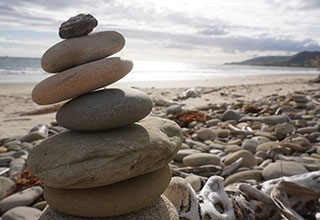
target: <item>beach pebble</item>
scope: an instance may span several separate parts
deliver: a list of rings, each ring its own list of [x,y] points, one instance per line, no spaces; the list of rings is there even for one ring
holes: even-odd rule
[[[157,170],[172,160],[182,143],[182,132],[179,126],[175,122],[165,119],[154,117],[147,117],[141,121],[118,129],[95,132],[84,132],[68,131],[49,137],[31,150],[28,160],[28,165],[31,171],[46,185],[55,188],[87,188],[103,186]]]
[[[261,132],[259,131],[254,134],[257,136],[262,136],[267,138],[272,141],[276,141],[277,139],[277,137],[273,134],[269,132],[261,131]]]
[[[249,139],[247,139],[243,141],[241,146],[242,148],[242,149],[250,151],[253,154],[255,154],[257,146],[259,145],[259,142],[255,140]]]
[[[8,146],[16,145],[20,146],[21,142],[20,140],[14,140],[10,141],[4,144],[5,147],[10,147]]]
[[[271,115],[273,116],[269,116],[261,117],[260,119],[262,122],[267,124],[274,125],[286,122],[288,121],[288,117],[283,115]]]
[[[237,145],[227,145],[225,149],[224,150],[225,153],[228,153],[235,152],[243,149],[239,146]]]
[[[19,151],[23,148],[19,145],[11,145],[7,147],[7,150],[10,151]]]
[[[179,105],[172,105],[165,109],[167,115],[174,115],[178,113],[182,112],[182,107]]]
[[[268,142],[270,142],[270,139],[266,137],[260,136],[255,136],[251,138],[251,139],[256,141],[260,144]]]
[[[43,189],[39,186],[35,186],[26,189],[20,192],[14,194],[0,201],[0,209],[5,212],[6,211],[15,207],[20,206],[27,206],[31,204],[42,195]]]
[[[31,132],[21,138],[20,140],[24,142],[32,142],[32,141],[44,139],[48,137],[48,133],[46,133],[39,131],[35,131]]]
[[[239,115],[240,114],[232,110],[228,110],[222,115],[221,119],[222,121],[226,121],[233,120],[237,121],[242,117]]]
[[[19,206],[14,208],[13,208],[8,211],[2,216],[2,220],[37,220],[41,214],[41,211],[37,209],[29,207]]]
[[[194,153],[200,153],[200,151],[195,149],[182,149],[180,150],[176,153],[176,154],[173,159],[178,162],[182,162],[183,158]]]
[[[86,94],[71,100],[62,106],[56,114],[56,120],[61,126],[72,130],[87,131],[96,131],[121,127],[131,124],[140,120],[147,116],[151,112],[153,105],[151,98],[148,95],[141,91],[133,89],[106,89]]]
[[[263,180],[262,173],[262,171],[260,170],[245,170],[247,171],[243,171],[230,175],[232,176],[227,177],[225,181],[225,186],[227,186],[227,185],[241,181],[249,180],[253,179],[254,180],[259,181]]]
[[[222,122],[218,119],[211,119],[207,121],[206,122],[206,126],[208,127],[217,126],[219,122]]]
[[[277,161],[275,162],[270,164],[264,168],[262,174],[264,179],[266,180],[278,178],[278,177],[289,176],[300,174],[307,173],[308,171],[304,166],[297,162],[289,161]]]
[[[98,22],[92,15],[88,14],[77,14],[79,15],[69,18],[67,21],[63,22],[59,28],[59,37],[63,39],[67,39],[76,37],[80,37],[88,34],[89,33],[97,26]]]
[[[35,203],[32,207],[42,211],[43,210],[44,210],[47,205],[48,205],[46,201],[43,201]]]
[[[281,124],[277,124],[275,128],[275,132],[278,139],[281,140],[285,138],[285,137],[293,132],[294,132],[295,128],[292,124],[288,123],[283,123]]]
[[[220,138],[225,138],[229,137],[230,133],[230,130],[228,129],[217,129],[213,131],[217,134],[217,136]]]
[[[0,153],[4,153],[8,151],[8,149],[6,147],[2,146],[0,146]]]
[[[102,31],[104,32],[99,32],[78,38],[74,38],[62,41],[56,44],[47,50],[44,54],[41,59],[41,65],[43,69],[47,72],[51,73],[55,73],[63,71],[71,68],[77,66],[94,61],[102,59],[111,55],[119,51],[123,48],[125,44],[125,40],[123,36],[119,33],[114,31]]]
[[[220,157],[210,153],[194,153],[192,154],[187,156],[183,158],[183,164],[186,166],[194,166],[211,165],[220,165],[221,160]]]
[[[117,183],[96,188],[80,189],[56,189],[45,186],[44,195],[45,199],[51,207],[63,213],[78,216],[100,217],[121,215],[133,212],[149,205],[159,197],[166,189],[171,179],[171,171],[169,166],[165,165],[164,167],[156,171],[126,180]]]
[[[0,157],[0,167],[9,167],[10,162],[14,159],[13,157],[9,156],[2,156],[4,157]]]
[[[309,127],[305,127],[297,129],[297,133],[302,134],[308,134],[313,132],[317,132],[319,129],[317,127],[313,127],[307,126]]]
[[[173,205],[166,197],[162,195],[161,197],[156,200],[150,205],[139,210],[128,214],[117,216],[111,217],[107,217],[93,218],[99,220],[165,220],[163,219],[170,220],[179,220],[179,217],[175,207]],[[87,220],[92,218],[85,217],[71,216],[60,212],[55,210],[49,206],[48,206],[41,215],[38,220]]]
[[[4,196],[9,192],[10,192],[15,183],[16,182],[14,182],[9,178],[2,176],[0,176],[0,201],[3,196]]]
[[[197,131],[197,136],[202,140],[212,140],[216,138],[217,137],[216,133],[215,133],[210,129],[206,128],[202,128]]]
[[[118,57],[113,57],[111,58],[103,59],[75,67],[54,75],[43,80],[35,86],[32,92],[32,98],[34,102],[41,105],[52,104],[69,99],[108,85],[117,81],[130,72],[133,66],[132,62],[128,60],[124,60]]]
[[[231,164],[240,158],[243,158],[243,160],[240,166],[241,167],[247,167],[256,166],[257,164],[256,159],[255,161],[254,155],[250,152],[246,150],[241,150],[230,154],[224,159],[224,163],[225,165],[229,165]]]
[[[259,151],[264,151],[266,152],[273,148],[279,147],[281,145],[279,144],[281,143],[277,142],[273,141],[275,142],[267,142],[259,145],[256,149],[257,153]]]
[[[195,191],[196,192],[200,191],[202,186],[202,181],[200,176],[194,175],[190,175],[185,178],[186,180],[192,187]]]

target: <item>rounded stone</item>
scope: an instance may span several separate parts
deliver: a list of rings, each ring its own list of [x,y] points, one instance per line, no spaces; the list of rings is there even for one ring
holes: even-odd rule
[[[288,123],[283,123],[281,124],[277,124],[275,128],[275,132],[278,139],[281,140],[285,138],[285,137],[293,132],[294,132],[295,128],[292,124]]]
[[[257,146],[259,145],[259,142],[255,140],[249,139],[247,139],[243,141],[241,146],[242,148],[242,149],[250,151],[253,154],[255,154]]]
[[[242,148],[240,146],[236,145],[227,145],[224,151],[226,153],[236,152],[237,151],[242,150]]]
[[[251,138],[251,140],[255,140],[256,141],[260,144],[268,142],[270,142],[270,139],[266,137],[260,136],[255,136]]]
[[[190,175],[186,177],[185,180],[191,185],[195,192],[196,190],[196,192],[200,191],[202,185],[202,181],[200,176],[196,175]]]
[[[262,171],[260,170],[246,170],[248,171],[244,171],[233,174],[230,176],[226,178],[225,182],[225,186],[227,186],[227,185],[241,181],[243,181],[253,179],[257,181],[262,181],[263,179],[262,175]]]
[[[202,140],[212,140],[216,138],[218,136],[210,129],[206,128],[202,128],[197,131],[197,136]]]
[[[82,95],[89,92],[116,82],[130,72],[133,66],[132,62],[128,60],[124,60],[118,57],[113,57],[111,58],[103,59],[78,66],[64,71],[47,78],[36,85],[32,92],[32,98],[34,102],[40,105],[52,104]]]
[[[4,195],[5,196],[8,192],[10,192],[10,191],[15,184],[16,183],[11,180],[11,179],[6,177],[0,176],[0,201]]]
[[[28,160],[28,165],[32,172],[47,186],[55,188],[90,188],[102,186],[118,182],[130,178],[157,170],[172,160],[174,156],[181,146],[183,137],[181,129],[176,123],[170,120],[154,117],[147,117],[141,121],[131,125],[116,129],[97,132],[86,132],[68,131],[49,137],[31,150]]]
[[[62,23],[59,29],[59,37],[63,39],[67,39],[76,37],[80,37],[92,32],[93,28],[97,26],[98,22],[92,15],[88,14],[77,14],[79,15],[70,18],[65,22]]]
[[[230,154],[224,159],[224,163],[225,165],[229,165],[236,161],[240,158],[242,157],[243,158],[243,162],[241,163],[240,167],[247,167],[256,166],[257,164],[257,163],[253,154],[250,152],[246,150],[241,150]]]
[[[201,153],[201,151],[194,149],[182,149],[178,151],[174,157],[174,160],[178,162],[182,162],[183,158],[194,153]]]
[[[118,216],[94,218],[96,220],[179,220],[178,214],[175,208],[171,202],[163,194],[160,198],[155,201],[150,205],[139,210],[128,214]],[[42,214],[38,220],[84,220],[93,219],[93,218],[73,216],[65,214],[55,210],[49,206],[48,206]]]
[[[220,165],[221,159],[216,155],[208,153],[195,153],[184,157],[183,162],[184,165],[187,166],[194,166],[211,165]]]
[[[297,162],[291,161],[277,161],[273,163],[271,163],[263,169],[262,174],[265,180],[268,180],[277,178],[285,176],[289,176],[301,174],[310,172],[303,166],[303,165]]]
[[[240,114],[232,110],[227,110],[222,116],[221,120],[224,121],[233,120],[237,121],[242,117],[239,115]]]
[[[221,138],[225,138],[229,137],[230,133],[230,130],[228,129],[217,129],[215,130],[214,130],[218,137]]]
[[[56,119],[60,126],[73,130],[84,131],[95,131],[116,128],[128,125],[138,121],[144,118],[151,112],[153,105],[151,98],[148,95],[141,91],[132,89],[105,89],[83,95],[69,101],[60,108],[56,115]]]
[[[256,151],[258,152],[259,151],[264,151],[266,152],[273,148],[279,147],[280,145],[280,143],[278,142],[267,142],[262,144],[261,144],[257,147]]]
[[[116,183],[96,188],[84,189],[56,189],[48,187],[45,187],[44,194],[45,199],[51,207],[63,213],[78,216],[96,217],[117,216],[133,212],[149,205],[154,201],[165,191],[171,179],[171,171],[169,166],[165,165],[164,167],[156,171]]]
[[[60,72],[70,68],[90,62],[102,59],[116,53],[122,49],[125,44],[125,40],[123,36],[119,33],[114,31],[106,31],[102,32],[99,32],[78,38],[74,38],[62,41],[56,44],[47,50],[43,55],[41,59],[41,65],[43,69],[47,72],[52,73]]]
[[[41,214],[41,211],[37,209],[29,207],[22,206],[18,206],[18,207],[13,208],[8,211],[2,216],[2,220],[37,220]]]

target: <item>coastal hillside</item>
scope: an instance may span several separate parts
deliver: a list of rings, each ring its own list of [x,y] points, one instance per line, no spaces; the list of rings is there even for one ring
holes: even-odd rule
[[[320,56],[320,51],[305,51],[293,55],[291,56],[271,56],[259,57],[247,60],[242,62],[238,62],[226,63],[226,65],[247,65],[268,66],[278,66],[299,67],[315,67],[314,63],[318,56]]]

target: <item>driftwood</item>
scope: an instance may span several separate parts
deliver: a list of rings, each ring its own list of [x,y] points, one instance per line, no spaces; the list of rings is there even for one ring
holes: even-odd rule
[[[24,112],[20,114],[20,116],[31,115],[36,115],[52,113],[57,112],[64,103],[60,103],[56,104],[45,107],[33,110]]]

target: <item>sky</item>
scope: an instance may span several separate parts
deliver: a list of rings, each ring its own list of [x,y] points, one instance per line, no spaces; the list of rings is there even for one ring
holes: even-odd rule
[[[98,21],[98,25],[93,31],[116,30],[123,34],[126,39],[126,46],[118,55],[134,60],[171,61],[192,63],[219,64],[244,60],[259,56],[278,55],[288,55],[307,50],[311,51],[320,50],[320,23],[318,19],[320,12],[320,0],[292,0],[288,1],[280,0],[191,0],[50,0],[0,0],[0,56],[33,57],[41,57],[46,50],[63,39],[58,38],[58,31],[60,24],[69,18],[80,13],[92,14]]]

